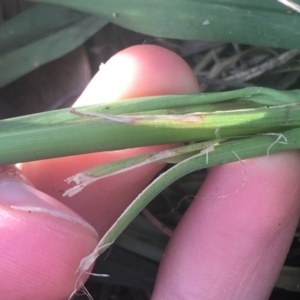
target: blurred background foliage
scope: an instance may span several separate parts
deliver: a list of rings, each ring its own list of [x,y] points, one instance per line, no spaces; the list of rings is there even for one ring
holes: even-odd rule
[[[261,86],[279,89],[300,89],[300,51],[291,49],[300,49],[300,15],[276,1],[243,0],[221,1],[172,1],[102,0],[86,1],[82,0],[40,1],[51,4],[39,4],[35,2],[18,0],[0,0],[0,119],[69,107],[84,89],[101,64],[106,62],[112,55],[129,46],[139,44],[154,44],[170,49],[184,58],[191,67],[199,80],[201,92],[222,91],[251,86]],[[121,236],[110,250],[99,258],[94,270],[95,273],[110,274],[109,278],[92,276],[86,285],[94,299],[150,299],[159,261],[168,240],[184,212],[188,207],[206,175],[206,170],[201,170],[186,176],[170,186],[153,201],[134,221]],[[270,299],[299,299],[300,271],[300,244],[297,232],[294,241],[275,289]],[[76,299],[88,299],[84,296],[77,295]]]

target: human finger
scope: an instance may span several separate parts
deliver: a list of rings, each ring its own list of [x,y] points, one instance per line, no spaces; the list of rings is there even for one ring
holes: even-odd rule
[[[300,153],[294,151],[229,164],[216,167],[211,170],[202,188],[180,223],[168,246],[161,265],[156,286],[152,299],[232,299],[259,300],[268,298],[276,281],[290,245],[299,219],[300,203],[300,187],[298,183],[300,176]]]
[[[62,299],[67,299],[81,282],[77,282],[78,276],[76,272],[81,259],[90,253],[97,243],[99,238],[96,231],[82,218],[60,202],[37,190],[12,166],[1,166],[0,171],[0,218],[1,226],[0,237],[1,241],[0,248],[0,267],[1,295],[2,299],[19,300],[41,299],[45,300]],[[84,281],[88,276],[82,276],[79,280]]]

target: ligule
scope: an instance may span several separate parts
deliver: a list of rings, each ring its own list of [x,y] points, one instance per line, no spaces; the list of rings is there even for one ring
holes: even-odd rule
[[[194,152],[200,152],[205,149],[211,151],[213,147],[223,140],[216,140],[207,142],[197,143],[191,145],[179,147],[163,151],[150,153],[137,156],[101,165],[84,171],[67,178],[67,183],[75,182],[77,185],[69,189],[64,193],[64,196],[68,196],[70,197],[80,192],[84,188],[89,185],[103,178],[111,176],[125,172],[142,166],[148,164],[156,162],[165,162],[170,160],[168,159],[176,159],[176,157],[180,159],[184,155],[188,155],[183,158],[185,159],[197,153]]]

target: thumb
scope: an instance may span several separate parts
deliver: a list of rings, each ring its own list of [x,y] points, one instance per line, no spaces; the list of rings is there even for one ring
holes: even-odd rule
[[[0,248],[1,259],[0,264],[1,299],[17,300],[22,299],[26,300],[35,299],[51,300],[56,299],[67,299],[74,290],[77,278],[76,271],[81,259],[90,253],[97,243],[98,237],[94,229],[85,221],[70,209],[51,197],[35,189],[24,179],[15,167],[0,167],[0,214],[1,226],[0,237],[1,241]]]

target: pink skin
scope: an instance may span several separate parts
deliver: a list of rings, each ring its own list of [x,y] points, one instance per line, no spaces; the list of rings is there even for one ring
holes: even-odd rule
[[[257,300],[268,299],[284,261],[299,219],[300,201],[300,188],[299,184],[300,172],[300,159],[299,152],[290,152],[244,161],[244,166],[239,162],[229,164],[216,167],[211,170],[202,188],[178,227],[168,246],[161,265],[157,282],[152,300],[161,299],[204,299]]]
[[[202,189],[179,225],[168,246],[160,268],[157,282],[152,299],[267,299],[283,262],[293,235],[299,216],[299,197],[300,159],[297,151],[262,158],[245,161],[246,179],[243,165],[239,162],[221,166],[212,169]],[[89,87],[79,100],[78,105],[90,104],[99,99],[112,101],[141,96],[162,94],[193,93],[197,91],[196,81],[191,72],[180,58],[168,51],[158,47],[145,45],[132,47],[119,53],[107,63],[104,69],[94,78]],[[86,194],[82,193],[82,203],[73,204],[74,209],[82,208],[88,218],[88,210],[92,208],[91,214],[98,207],[98,221],[91,220],[101,234],[108,225],[130,201],[125,195],[129,194],[133,198],[162,166],[151,165],[118,177],[109,178],[97,188],[100,195],[108,193],[104,201],[100,201],[90,208],[86,208]],[[66,279],[74,284],[68,261],[62,267],[55,264],[38,272],[39,265],[33,264],[31,256],[21,256],[25,251],[21,252],[14,251],[14,258],[20,255],[20,262],[30,264],[30,275],[39,277],[46,274],[44,283],[59,291],[51,299],[66,299],[58,283],[54,286],[52,281],[48,282],[48,275],[45,270],[51,274],[50,279],[66,269]],[[53,225],[53,217],[45,214],[39,225],[30,227],[21,236],[30,235],[33,244],[34,228],[65,227],[66,221],[56,219]],[[38,185],[37,177],[48,178],[50,174],[42,175],[48,169],[41,163],[32,169],[23,164],[24,172]],[[65,163],[62,170],[53,164],[52,173],[60,174],[64,178],[70,175],[68,169],[72,167],[71,174],[81,162]],[[144,150],[137,149],[116,152],[113,154],[105,153],[101,161],[118,159],[119,155],[129,156]],[[34,222],[30,213],[22,213],[21,222]],[[44,190],[60,187],[51,177]],[[71,256],[86,245],[80,245],[65,250]],[[34,255],[35,259],[45,258],[45,251],[40,251],[38,247]],[[18,224],[15,220],[4,219],[13,231]],[[8,255],[2,263],[9,265],[15,261]],[[56,254],[54,245],[49,255],[51,263]],[[90,233],[87,238],[87,244],[94,242],[94,236]],[[28,274],[25,275],[23,288],[27,293],[26,286]],[[68,245],[59,246],[57,241],[56,246],[62,249]],[[40,299],[49,299],[45,295]],[[10,297],[6,299],[20,299]],[[43,189],[42,182],[39,188]],[[38,175],[34,176],[38,169]]]
[[[0,248],[0,264],[1,298],[13,300],[41,299],[45,300],[62,299],[67,299],[74,290],[78,278],[76,271],[82,258],[91,252],[97,243],[98,236],[95,230],[79,216],[63,204],[43,193],[38,191],[16,176],[4,176],[5,180],[0,174],[0,220],[1,228],[0,237],[1,241]],[[88,279],[86,274],[81,280]]]

